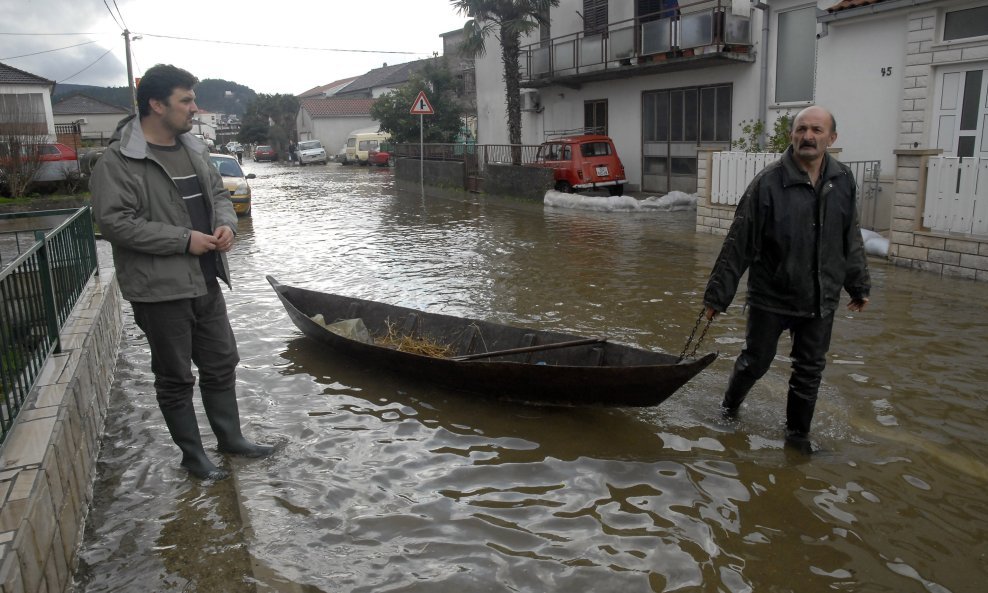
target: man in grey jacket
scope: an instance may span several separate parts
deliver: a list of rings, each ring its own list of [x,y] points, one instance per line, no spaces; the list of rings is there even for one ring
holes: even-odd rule
[[[787,398],[786,443],[809,452],[808,435],[831,338],[832,327],[842,288],[850,294],[849,311],[862,311],[869,301],[870,279],[858,221],[855,184],[851,170],[826,153],[837,137],[835,119],[829,112],[815,105],[800,111],[794,119],[790,146],[779,160],[763,169],[753,180],[739,202],[734,219],[703,295],[708,320],[726,309],[733,299],[742,275],[748,270],[748,317],[745,344],[734,366],[722,405],[724,415],[733,419],[753,384],[767,372],[774,358],[781,333],[788,330],[792,338],[792,370]]]
[[[183,454],[181,465],[199,479],[226,479],[228,472],[216,466],[204,452],[192,398],[195,379],[191,368],[193,361],[198,369],[203,406],[222,453],[253,457],[269,456],[274,448],[250,443],[241,432],[234,377],[240,359],[218,279],[230,284],[226,254],[233,245],[237,218],[218,171],[210,164],[207,147],[190,133],[196,111],[194,86],[198,81],[192,74],[175,66],[158,64],[146,72],[137,89],[139,117],[131,116],[121,121],[107,149],[94,170],[90,184],[94,216],[103,236],[112,244],[116,272],[123,297],[132,303],[136,324],[145,332],[151,351],[157,401],[171,435]]]

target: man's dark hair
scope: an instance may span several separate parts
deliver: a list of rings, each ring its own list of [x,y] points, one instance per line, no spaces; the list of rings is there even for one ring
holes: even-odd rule
[[[153,98],[166,104],[175,88],[191,89],[198,83],[198,79],[188,71],[168,64],[157,64],[146,71],[137,88],[137,103],[140,117],[145,117],[151,113],[149,102]]]

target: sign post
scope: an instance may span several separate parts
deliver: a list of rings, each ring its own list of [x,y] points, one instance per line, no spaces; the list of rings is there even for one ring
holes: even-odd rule
[[[410,110],[410,114],[419,115],[420,123],[420,182],[424,187],[424,130],[423,115],[433,115],[435,112],[426,96],[424,91],[420,91],[412,105]]]

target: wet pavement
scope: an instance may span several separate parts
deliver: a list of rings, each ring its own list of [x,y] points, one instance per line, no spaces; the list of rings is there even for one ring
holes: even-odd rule
[[[253,217],[242,219],[231,261],[235,289],[226,295],[242,358],[238,379],[245,434],[280,448],[266,460],[221,459],[235,478],[210,485],[187,477],[155,404],[147,348],[129,310],[75,589],[77,593],[120,591],[431,591],[757,591],[877,591],[955,593],[979,590],[988,575],[988,521],[984,520],[988,452],[985,348],[988,342],[984,285],[897,268],[872,258],[872,305],[862,314],[839,313],[812,436],[819,452],[807,457],[782,447],[787,368],[785,339],[770,373],[756,386],[735,423],[721,421],[716,408],[744,334],[743,297],[712,326],[700,351],[718,350],[722,357],[660,407],[639,409],[543,407],[486,399],[410,383],[352,361],[335,359],[295,329],[265,279],[432,311],[589,335],[678,354],[700,311],[702,291],[721,239],[693,233],[693,212],[596,212],[465,194],[399,191],[390,170],[330,166],[296,167],[247,161],[244,169],[255,173]]]

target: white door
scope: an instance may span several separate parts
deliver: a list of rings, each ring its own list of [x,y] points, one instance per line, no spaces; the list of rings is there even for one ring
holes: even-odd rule
[[[934,111],[932,144],[944,150],[944,156],[988,158],[988,64],[978,64],[941,70],[937,75],[937,88]]]

